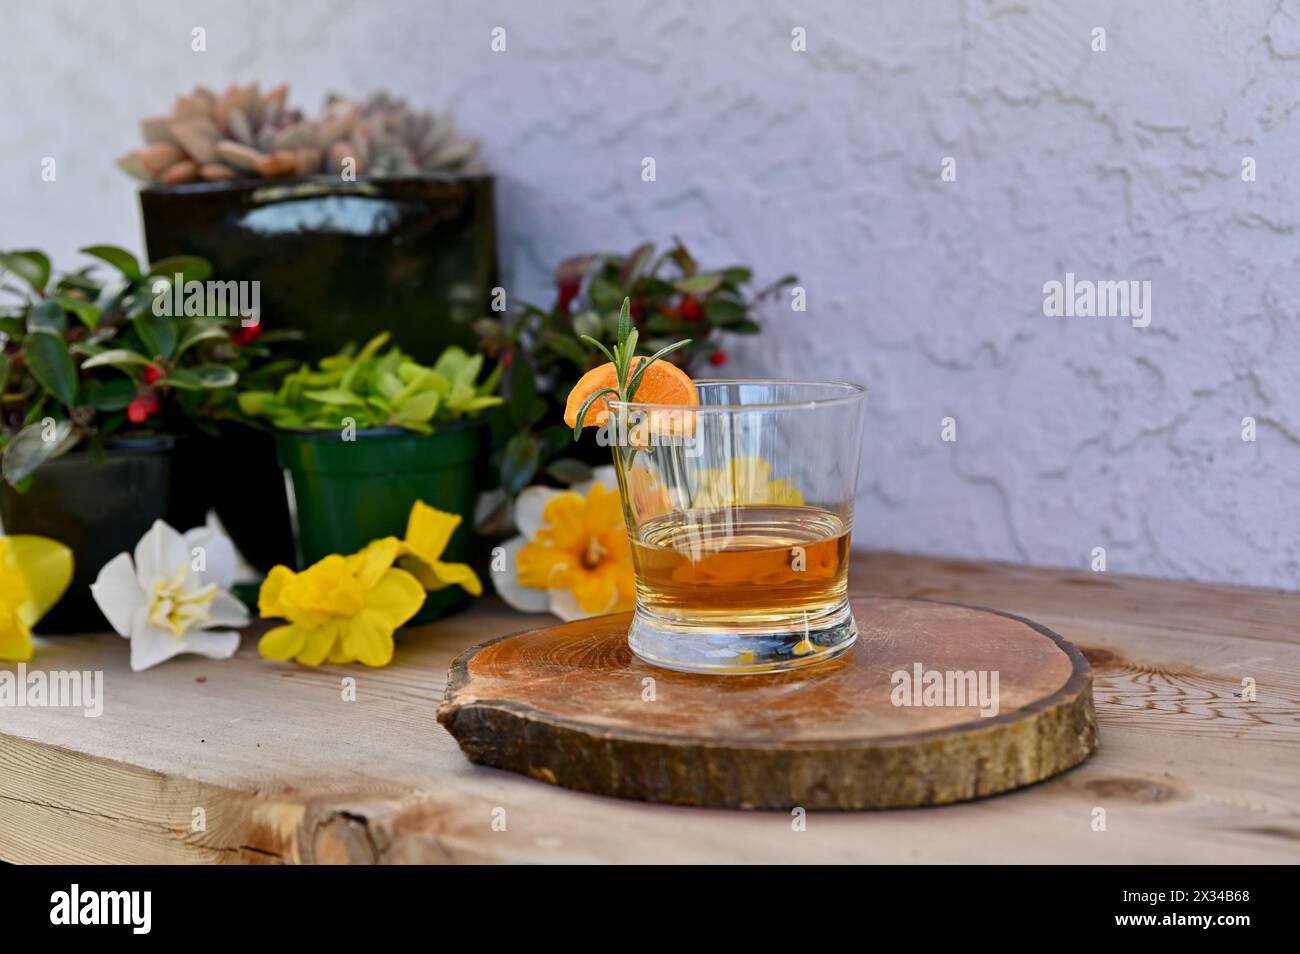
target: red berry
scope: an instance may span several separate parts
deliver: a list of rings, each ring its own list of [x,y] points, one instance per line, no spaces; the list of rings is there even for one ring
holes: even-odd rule
[[[558,310],[565,314],[569,312],[571,304],[580,292],[582,275],[578,275],[558,284],[557,305]]]
[[[161,409],[161,404],[156,394],[150,390],[142,393],[129,403],[127,410],[127,416],[130,421],[137,424],[143,423],[151,416],[158,413]]]
[[[709,363],[715,366],[721,366],[727,361],[727,357],[724,351],[719,350],[710,355],[709,359]]]
[[[151,385],[157,382],[162,376],[162,370],[155,365],[151,364],[145,366],[143,373],[144,380],[147,384]]]
[[[686,295],[682,299],[679,306],[679,312],[683,320],[690,321],[698,321],[703,315],[703,308],[699,300],[690,295]]]
[[[245,346],[252,344],[258,338],[262,332],[262,327],[260,323],[249,326],[242,326],[233,333],[232,337],[232,341],[238,345]]]

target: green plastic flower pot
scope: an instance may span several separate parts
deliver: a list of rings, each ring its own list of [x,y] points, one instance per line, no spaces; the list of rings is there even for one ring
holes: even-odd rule
[[[443,561],[471,563],[474,507],[489,446],[487,426],[479,421],[439,427],[433,435],[421,435],[398,429],[358,430],[354,440],[345,440],[338,431],[276,431],[277,456],[285,476],[292,519],[298,568],[302,569],[332,553],[349,554],[384,536],[403,537],[411,508],[417,500],[463,518],[442,557]],[[426,622],[467,605],[471,598],[459,585],[428,593],[425,604],[413,622]]]

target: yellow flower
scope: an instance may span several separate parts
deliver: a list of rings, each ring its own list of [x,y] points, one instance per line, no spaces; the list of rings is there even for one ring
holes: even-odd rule
[[[57,603],[69,585],[73,572],[73,555],[69,548],[55,541],[37,536],[0,536],[0,660],[27,661],[32,655],[31,627]]]
[[[259,641],[259,652],[266,658],[281,660],[293,658],[304,665],[339,664],[357,661],[369,666],[385,666],[392,660],[394,631],[417,613],[426,598],[424,588],[410,572],[392,566],[405,547],[393,536],[376,541],[352,556],[330,555],[297,574],[283,565],[272,568],[259,593],[259,614],[264,618],[284,617],[289,623],[268,631]]]
[[[515,556],[516,580],[503,580],[497,589],[511,606],[528,611],[547,609],[564,619],[571,619],[632,609],[634,603],[635,585],[630,549],[618,493],[595,481],[584,495],[574,491],[557,492],[531,487],[516,504],[521,512],[540,504],[540,518],[533,527],[531,518],[517,520],[528,535],[519,539]]]
[[[700,470],[698,487],[692,499],[693,509],[717,509],[734,506],[755,505],[778,505],[799,506],[805,503],[802,494],[792,481],[785,479],[771,480],[772,465],[760,456],[734,457],[724,468]]]
[[[401,562],[401,566],[413,574],[427,590],[436,591],[451,585],[460,585],[473,596],[482,594],[482,584],[473,569],[466,564],[441,562],[440,558],[462,518],[436,509],[420,501],[416,501],[409,515]]]
[[[374,541],[353,556],[330,555],[298,574],[283,565],[272,568],[259,592],[259,610],[262,618],[286,618],[290,623],[268,631],[259,642],[259,652],[265,657],[280,660],[292,658],[305,665],[359,663],[382,667],[391,661],[394,648],[393,632],[417,613],[425,601],[425,590],[438,590],[457,583],[476,596],[482,593],[482,584],[470,566],[439,560],[462,517],[446,513],[418,501],[412,506],[404,541],[390,536]]]

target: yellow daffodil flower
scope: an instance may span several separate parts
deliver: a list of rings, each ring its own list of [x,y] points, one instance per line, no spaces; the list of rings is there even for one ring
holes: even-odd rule
[[[757,505],[778,505],[799,506],[804,503],[803,496],[793,481],[785,479],[771,479],[772,465],[760,456],[735,457],[723,468],[701,470],[698,477],[698,488],[690,501],[693,509],[717,509],[734,506]]]
[[[259,652],[266,658],[278,660],[294,659],[304,665],[339,664],[357,661],[369,666],[387,666],[394,652],[394,631],[417,613],[425,600],[425,589],[414,575],[392,565],[405,548],[395,536],[375,541],[353,556],[330,555],[298,573],[283,566],[274,567],[263,583],[259,596],[259,614],[264,618],[284,618],[289,623],[269,630],[259,641]]]
[[[0,660],[28,661],[32,654],[31,627],[55,605],[67,589],[73,575],[73,554],[69,548],[55,541],[37,536],[0,536]]]
[[[609,486],[614,480],[610,472],[607,483],[598,478],[585,490],[558,491],[540,487],[526,488],[516,501],[516,522],[523,534],[504,545],[508,563],[516,572],[504,572],[497,581],[497,591],[510,606],[528,612],[549,611],[567,620],[632,609],[634,603],[635,585],[631,554],[618,491]]]
[[[421,501],[416,501],[409,516],[400,565],[415,576],[427,590],[436,591],[451,585],[460,585],[473,596],[482,594],[482,584],[474,570],[466,564],[441,562],[440,558],[461,521],[460,516],[435,509]]]

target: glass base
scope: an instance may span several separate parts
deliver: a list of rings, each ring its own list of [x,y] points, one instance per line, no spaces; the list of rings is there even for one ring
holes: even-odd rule
[[[654,615],[638,606],[628,634],[629,646],[639,658],[656,666],[680,671],[715,674],[750,674],[787,671],[815,665],[836,657],[851,647],[857,637],[857,629],[849,604],[846,600],[831,609],[813,616],[793,618],[784,626],[773,626],[770,622],[754,626],[721,626],[716,623],[691,624]]]

